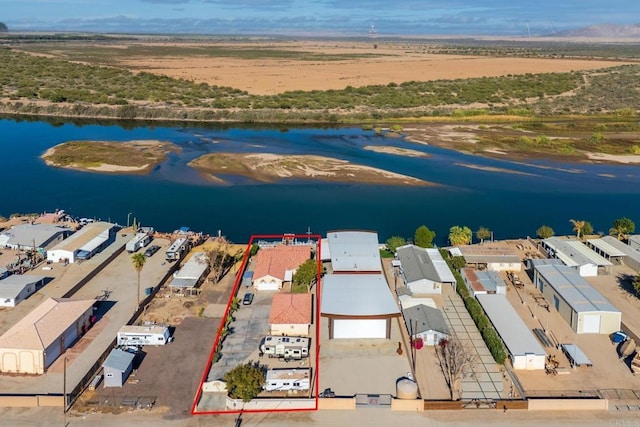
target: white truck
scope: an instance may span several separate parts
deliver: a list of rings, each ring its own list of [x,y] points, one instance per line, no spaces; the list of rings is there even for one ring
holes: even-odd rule
[[[282,358],[286,360],[300,360],[309,356],[310,338],[300,337],[274,336],[266,336],[261,341],[259,349],[261,354],[265,354],[272,358]]]
[[[146,246],[150,243],[151,237],[146,233],[137,233],[132,239],[127,242],[125,248],[129,253],[133,253]]]

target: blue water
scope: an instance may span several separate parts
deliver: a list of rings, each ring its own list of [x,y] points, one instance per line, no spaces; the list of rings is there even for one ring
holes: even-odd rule
[[[627,216],[640,225],[640,176],[637,166],[564,164],[545,161],[521,163],[475,157],[453,151],[381,136],[356,128],[294,128],[283,130],[270,128],[209,126],[177,127],[138,124],[128,127],[109,124],[52,124],[42,121],[20,121],[0,119],[0,175],[3,191],[0,214],[39,212],[59,208],[78,216],[99,218],[125,224],[129,212],[145,225],[168,231],[184,225],[210,233],[221,232],[235,242],[246,242],[252,234],[321,232],[336,229],[365,229],[378,231],[382,241],[392,235],[411,237],[418,226],[424,224],[437,232],[436,242],[444,245],[450,225],[466,225],[475,231],[480,225],[493,229],[496,239],[532,235],[541,224],[549,225],[559,233],[571,233],[570,218],[589,220],[597,231],[607,232],[615,218]],[[237,178],[230,187],[211,184],[186,165],[192,159],[209,152],[268,152],[286,154],[314,154],[335,157],[412,176],[441,184],[435,188],[287,181],[274,184],[258,184]],[[171,157],[147,176],[88,173],[48,167],[39,157],[47,148],[66,141],[83,139],[117,141],[152,139],[174,142],[184,151]],[[387,145],[423,151],[430,154],[430,158],[413,158],[362,150],[364,145]],[[521,175],[472,169],[459,164],[508,169],[525,173]]]

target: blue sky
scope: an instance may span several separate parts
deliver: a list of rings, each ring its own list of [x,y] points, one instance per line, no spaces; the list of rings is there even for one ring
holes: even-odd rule
[[[544,34],[596,24],[640,24],[640,1],[636,0],[384,0],[154,0],[0,0],[0,22],[6,23],[10,30],[21,31],[41,30],[66,31],[161,33],[331,35],[366,36],[371,24],[375,25],[378,35],[485,34],[526,35],[529,27],[532,34]]]

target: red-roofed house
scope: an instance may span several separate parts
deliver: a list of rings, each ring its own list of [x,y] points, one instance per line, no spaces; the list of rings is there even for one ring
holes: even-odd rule
[[[256,262],[253,275],[253,285],[256,290],[277,290],[281,289],[284,282],[290,282],[297,268],[311,257],[311,246],[303,245],[277,245],[277,246],[260,249],[256,255]]]
[[[74,300],[67,298],[48,298],[0,337],[0,372],[35,374],[43,374],[48,367],[89,328],[93,311],[94,300]]]
[[[312,294],[308,293],[279,293],[274,295],[269,318],[270,330],[270,335],[277,336],[285,335],[288,336],[308,336],[312,320]]]

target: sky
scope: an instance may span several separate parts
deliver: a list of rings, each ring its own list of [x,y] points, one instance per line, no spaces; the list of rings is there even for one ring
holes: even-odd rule
[[[373,24],[378,37],[408,35],[464,34],[489,35],[545,35],[596,24],[640,24],[640,0],[316,0],[312,1],[294,0],[18,0],[0,0],[0,22],[4,22],[11,31],[81,31],[105,33],[171,33],[240,35],[245,34],[331,36],[367,36]]]

